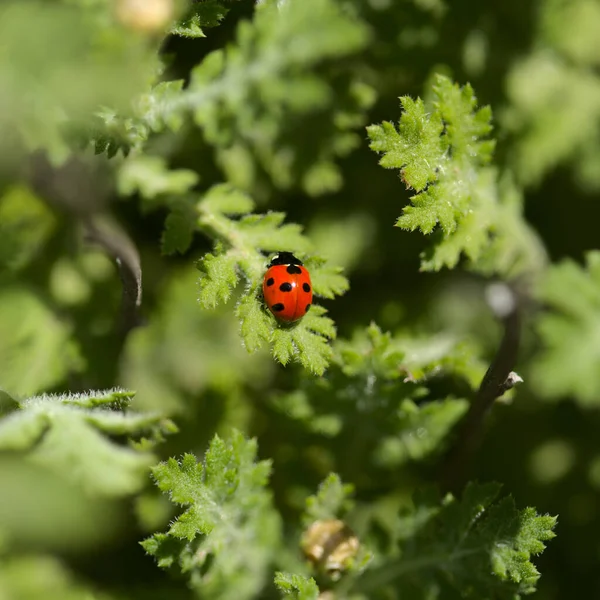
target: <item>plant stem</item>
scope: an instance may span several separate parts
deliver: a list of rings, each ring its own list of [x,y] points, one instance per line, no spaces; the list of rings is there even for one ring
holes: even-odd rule
[[[504,332],[500,345],[492,362],[484,376],[477,393],[465,417],[458,427],[456,444],[449,452],[442,463],[441,474],[441,485],[444,491],[456,491],[464,484],[469,465],[481,440],[485,419],[495,401],[522,379],[513,371],[517,358],[521,334],[521,311],[520,300],[517,293],[506,285],[502,285],[500,290],[506,301],[501,307],[495,306],[490,298],[490,305],[503,320]]]

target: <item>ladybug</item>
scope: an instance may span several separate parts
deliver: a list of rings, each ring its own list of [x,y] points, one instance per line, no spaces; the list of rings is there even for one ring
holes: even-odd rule
[[[263,283],[263,295],[268,308],[277,319],[287,323],[291,323],[299,320],[307,313],[311,306],[313,296],[310,276],[308,270],[304,267],[302,262],[289,252],[280,252],[272,259],[264,276]]]

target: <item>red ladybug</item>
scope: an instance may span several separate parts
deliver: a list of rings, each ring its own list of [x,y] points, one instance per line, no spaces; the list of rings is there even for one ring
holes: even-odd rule
[[[309,272],[304,266],[302,262],[289,252],[281,252],[272,259],[264,276],[263,283],[263,293],[265,301],[269,309],[277,319],[290,323],[299,320],[307,313],[311,306],[313,294]]]

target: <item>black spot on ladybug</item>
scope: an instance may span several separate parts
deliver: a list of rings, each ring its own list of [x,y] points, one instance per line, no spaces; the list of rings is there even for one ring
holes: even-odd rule
[[[279,287],[280,291],[284,292],[288,292],[292,291],[292,284],[288,282],[283,282]]]
[[[269,287],[273,285],[274,284],[274,280],[273,278],[269,278],[266,283],[267,286]]]
[[[309,305],[308,303],[305,309],[305,312],[308,312],[310,310],[311,306],[310,302]]]
[[[309,293],[311,290],[311,288],[309,284],[307,283],[303,283],[302,287],[304,291],[304,292]]]
[[[291,264],[292,265],[288,265],[287,270],[286,268],[287,273],[292,274],[301,274],[302,272],[302,270],[298,266]]]
[[[284,308],[285,308],[283,303],[277,303],[272,306],[272,310],[276,312],[280,312],[284,310]]]

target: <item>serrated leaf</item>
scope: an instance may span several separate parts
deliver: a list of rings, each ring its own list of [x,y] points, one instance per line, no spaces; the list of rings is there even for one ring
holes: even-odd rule
[[[343,484],[339,476],[335,473],[330,473],[326,479],[320,484],[316,495],[307,497],[305,511],[303,517],[303,521],[306,527],[315,521],[340,518],[352,508],[353,502],[350,500],[354,492],[354,486],[351,484]]]
[[[195,215],[188,210],[173,209],[165,221],[165,227],[161,239],[161,249],[163,254],[170,255],[177,253],[184,254],[190,247],[196,227],[195,219]]]
[[[448,437],[456,425],[465,414],[469,406],[468,400],[449,398],[443,401],[435,401],[418,405],[410,399],[403,400],[397,412],[397,434],[383,437],[374,455],[374,460],[378,465],[388,468],[396,468],[410,461],[421,461],[440,454],[447,447]]]
[[[242,297],[236,308],[236,315],[240,321],[240,331],[244,345],[250,353],[255,352],[271,339],[272,324],[265,310],[255,296],[249,294]]]
[[[253,14],[252,22],[244,20],[239,23],[234,43],[211,52],[193,69],[189,86],[182,90],[180,82],[163,82],[137,100],[133,117],[120,116],[103,122],[94,136],[97,151],[115,152],[121,148],[141,148],[151,132],[180,126],[187,115],[192,115],[208,143],[216,146],[217,160],[231,182],[254,190],[266,173],[277,188],[288,188],[298,182],[308,193],[317,194],[338,189],[343,181],[334,159],[344,156],[360,143],[360,138],[352,130],[364,123],[366,110],[373,102],[375,91],[337,59],[352,56],[366,47],[370,35],[366,26],[350,12],[344,10],[333,0],[306,0],[282,5],[265,1]],[[207,26],[216,25],[224,15],[223,3],[213,0],[207,0],[193,5],[188,16],[173,29],[174,33],[188,37],[203,37]],[[305,125],[307,117],[321,118],[324,112],[324,126],[316,137]]]
[[[357,585],[365,592],[384,588],[391,583],[402,592],[412,576],[417,576],[430,587],[443,585],[474,598],[487,597],[511,599],[534,592],[540,575],[530,559],[545,549],[545,542],[554,537],[555,517],[540,516],[531,508],[517,510],[510,496],[497,500],[500,489],[498,484],[477,484],[469,483],[459,501],[449,495],[437,507],[429,500],[426,505],[418,505],[402,514],[400,521],[404,534],[401,541],[402,559],[373,569]],[[414,528],[409,523],[418,517],[419,523]]]
[[[213,308],[220,302],[228,300],[238,280],[238,273],[243,274],[248,283],[236,308],[236,315],[240,319],[242,340],[249,352],[255,352],[267,342],[271,344],[274,358],[285,365],[294,359],[315,374],[322,374],[327,366],[332,355],[328,340],[335,337],[334,323],[324,316],[325,309],[313,304],[309,313],[291,327],[281,324],[268,312],[259,292],[267,265],[263,252],[288,251],[302,255],[312,250],[312,244],[302,233],[301,226],[285,223],[284,213],[249,214],[236,219],[226,214],[237,214],[251,207],[250,199],[230,186],[214,186],[197,205],[200,229],[219,240],[214,253],[206,255],[200,263],[200,302],[204,307]],[[347,289],[347,281],[336,267],[328,266],[323,259],[314,257],[308,261],[316,282],[315,292],[331,298]]]
[[[233,289],[237,284],[239,278],[237,272],[237,259],[235,255],[231,254],[206,254],[197,266],[201,272],[199,280],[199,302],[206,308],[213,308],[221,302],[226,302],[231,296]]]
[[[185,511],[174,520],[166,534],[158,533],[142,543],[147,552],[156,557],[162,567],[177,565],[189,576],[192,586],[203,595],[246,599],[253,598],[264,585],[279,535],[279,521],[266,487],[270,471],[270,462],[264,461],[256,462],[257,446],[255,440],[246,440],[241,433],[235,431],[229,443],[215,435],[202,463],[198,463],[193,455],[185,455],[180,462],[173,459],[154,468],[153,474],[160,489],[169,494],[172,501],[183,506]],[[223,552],[223,548],[235,548],[235,552]]]
[[[202,29],[218,26],[230,10],[222,4],[219,0],[205,0],[194,4],[188,14],[171,29],[171,34],[173,34],[188,38],[201,38],[206,37]]]
[[[10,393],[23,396],[37,393],[62,381],[68,373],[77,371],[81,366],[77,345],[71,338],[71,326],[61,319],[32,292],[22,287],[4,286],[0,292],[0,385]],[[22,318],[25,313],[27,318]]]
[[[489,270],[491,247],[497,252],[506,252],[506,247],[493,246],[495,238],[510,233],[503,223],[504,202],[495,170],[488,166],[495,142],[487,137],[491,130],[491,112],[489,107],[478,108],[473,90],[468,84],[461,88],[446,77],[438,75],[433,86],[434,100],[431,111],[420,98],[414,101],[406,97],[401,99],[403,111],[397,128],[389,122],[367,128],[372,149],[383,154],[379,164],[387,168],[397,168],[407,189],[415,189],[417,193],[411,197],[411,205],[405,207],[397,222],[398,227],[412,231],[419,229],[426,235],[439,228],[438,242],[422,258],[422,270],[438,270],[444,267],[454,268],[464,253],[476,269],[480,260],[486,257]],[[521,244],[519,239],[513,253],[521,254],[532,251],[532,243]]]
[[[273,330],[272,337],[274,358],[285,365],[291,360],[297,360],[307,369],[318,375],[322,375],[327,367],[333,354],[328,340],[335,337],[335,328],[331,320],[323,316],[325,309],[313,305],[309,313],[299,322],[289,327],[280,327]]]
[[[91,493],[103,496],[125,496],[140,490],[145,484],[147,470],[156,458],[148,451],[138,451],[111,440],[108,436],[127,435],[136,438],[143,436],[157,436],[174,431],[174,426],[160,415],[147,415],[118,411],[125,409],[132,395],[121,390],[110,390],[106,392],[71,395],[46,395],[29,398],[21,402],[19,409],[0,421],[0,450],[25,452],[25,459],[54,471],[61,476]]]
[[[171,195],[182,195],[198,183],[199,177],[196,172],[186,169],[169,170],[165,160],[159,156],[141,155],[131,156],[124,161],[119,171],[117,182],[119,193],[123,195],[131,195],[138,192],[145,199],[152,200],[160,196]]]
[[[326,298],[332,299],[337,295],[343,295],[349,288],[349,283],[346,277],[342,274],[343,270],[339,267],[327,265],[325,261],[312,256],[305,264],[310,273],[313,290],[316,295]]]
[[[282,593],[283,591],[283,597],[288,598],[290,597],[294,600],[318,600],[319,596],[319,589],[314,579],[294,574],[280,572],[275,573],[275,584]]]
[[[56,224],[55,217],[47,206],[25,186],[12,186],[0,198],[0,273],[5,269],[13,271],[20,269],[27,265],[40,249],[51,234]]]
[[[600,356],[597,341],[597,333],[600,329],[600,251],[586,253],[584,269],[569,258],[551,267],[540,281],[537,295],[550,309],[538,316],[537,329],[544,347],[532,366],[532,378],[537,391],[543,396],[556,399],[565,396],[572,396],[583,405],[594,406],[600,397],[600,378],[597,367]]]
[[[242,215],[250,212],[254,209],[255,205],[254,201],[245,193],[230,184],[217,184],[209,189],[202,199],[202,210],[214,213],[219,213],[225,215]]]
[[[384,167],[401,169],[402,176],[407,185],[419,192],[423,190],[428,184],[436,180],[436,169],[443,159],[443,155],[446,150],[446,142],[440,137],[444,129],[440,113],[429,114],[420,98],[415,101],[406,96],[399,99],[403,110],[398,129],[390,122],[384,122],[380,125],[372,125],[366,128],[371,142],[370,149],[384,154],[379,163]]]

